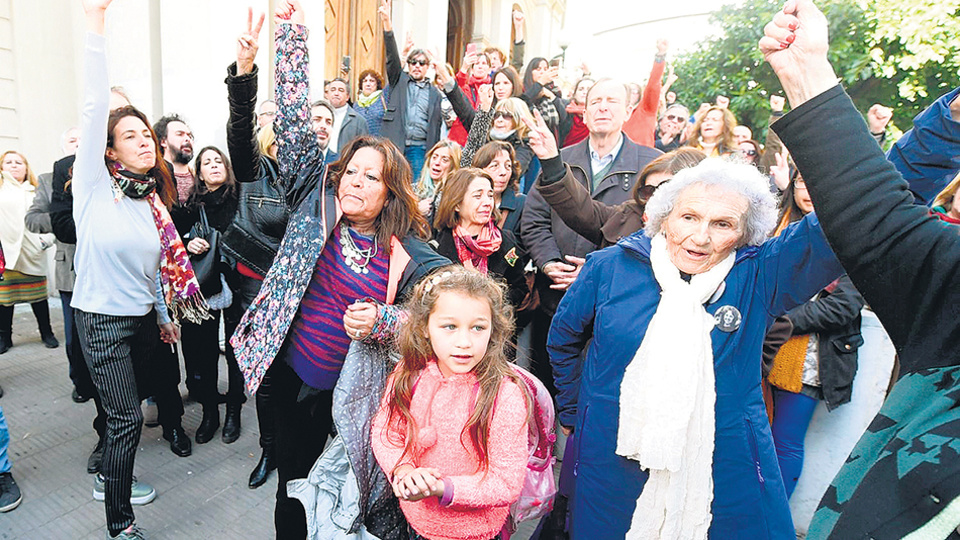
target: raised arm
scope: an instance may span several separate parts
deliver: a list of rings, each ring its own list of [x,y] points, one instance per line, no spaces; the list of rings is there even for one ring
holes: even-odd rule
[[[805,180],[827,237],[857,288],[878,315],[897,347],[902,347],[910,340],[929,340],[930,350],[935,350],[945,337],[936,335],[939,319],[952,317],[952,308],[959,301],[956,280],[939,277],[960,275],[960,237],[955,229],[930,216],[927,208],[915,204],[906,182],[884,155],[869,132],[862,116],[839,85],[827,60],[827,20],[809,0],[787,3],[793,10],[779,14],[767,28],[761,47],[788,95],[793,110],[772,126],[790,149]],[[941,365],[956,364],[956,356],[944,353]],[[930,310],[929,299],[936,299],[940,310]],[[794,33],[790,47],[778,46]]]
[[[72,186],[75,198],[82,204],[97,182],[109,180],[103,160],[107,142],[106,128],[109,112],[109,83],[106,58],[106,41],[103,35],[105,12],[112,0],[83,0],[83,6],[85,13],[87,30],[84,66],[85,78],[84,102],[81,118],[81,136],[83,143],[77,149]]]
[[[258,180],[261,176],[260,153],[256,135],[256,117],[255,112],[258,90],[258,69],[254,62],[259,47],[258,39],[265,15],[260,15],[258,22],[254,25],[252,8],[248,9],[247,30],[238,37],[236,63],[228,67],[228,74],[226,80],[230,113],[227,125],[227,141],[229,153],[236,179],[241,182],[250,182]]]
[[[388,82],[391,87],[395,87],[399,81],[401,75],[403,71],[403,59],[401,59],[397,46],[392,24],[392,0],[381,0],[378,12],[383,26],[386,62],[386,71]]]
[[[280,23],[276,32],[276,96],[278,109],[274,127],[276,133],[281,181],[286,185],[292,185],[308,166],[318,160],[320,149],[310,123],[309,92],[309,59],[307,43],[309,32],[304,25],[303,10],[298,0],[285,0],[277,9],[277,17]]]
[[[478,110],[469,130],[468,137],[461,156],[461,167],[469,167],[472,163],[473,158],[476,152],[485,144],[489,141],[489,134],[493,119],[494,111],[492,105],[493,94],[491,85],[482,85],[478,90]]]
[[[649,116],[652,115],[655,119],[659,106],[661,93],[662,81],[665,65],[666,56],[669,49],[669,42],[665,39],[661,38],[657,40],[657,51],[647,84],[643,92],[639,106],[643,113]]]
[[[607,205],[600,201],[593,200],[588,190],[571,173],[569,167],[563,163],[558,151],[556,141],[538,111],[535,123],[525,120],[529,129],[529,146],[540,160],[543,168],[535,186],[541,196],[570,228],[596,245],[602,244],[603,237],[601,229],[608,219],[617,212],[617,207]]]
[[[512,67],[522,76],[524,64],[525,46],[524,26],[525,16],[522,11],[512,11],[512,19],[515,31],[515,36],[511,48],[510,62]]]

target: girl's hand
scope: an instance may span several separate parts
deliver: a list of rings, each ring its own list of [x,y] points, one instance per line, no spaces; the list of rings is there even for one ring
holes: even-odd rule
[[[188,243],[186,247],[187,251],[192,254],[197,255],[201,254],[205,252],[210,248],[210,244],[206,240],[202,238],[192,238]]]
[[[248,10],[247,30],[238,37],[237,52],[237,75],[250,74],[253,70],[254,61],[259,48],[258,39],[259,34],[265,19],[265,14],[261,13],[255,26],[253,23],[253,10],[251,6]]]
[[[394,480],[395,485],[394,490],[398,497],[408,501],[413,502],[432,496],[442,496],[444,492],[444,488],[440,473],[435,469],[422,467],[411,470],[403,475],[397,475]]]
[[[172,322],[168,323],[159,324],[160,330],[160,337],[163,342],[169,344],[174,344],[178,342],[180,338],[180,328],[175,323]]]
[[[356,302],[348,307],[343,317],[344,328],[348,336],[354,340],[362,340],[371,333],[378,314],[378,308],[376,304],[371,302]]]
[[[759,42],[759,47],[764,57],[777,75],[790,102],[791,108],[796,108],[804,102],[836,85],[838,81],[827,56],[829,46],[827,19],[811,0],[787,0],[784,6],[764,28],[764,35]]]
[[[305,17],[302,5],[298,0],[282,0],[276,9],[275,13],[275,17],[278,22],[287,22],[292,24],[305,25]]]

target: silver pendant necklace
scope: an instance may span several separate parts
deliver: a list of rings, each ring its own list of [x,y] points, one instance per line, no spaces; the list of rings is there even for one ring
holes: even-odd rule
[[[365,250],[361,250],[356,244],[353,239],[346,224],[341,222],[340,227],[340,239],[341,251],[347,265],[353,271],[358,274],[368,274],[370,270],[366,267],[372,259],[375,258],[378,252],[378,246],[375,237],[371,247]]]

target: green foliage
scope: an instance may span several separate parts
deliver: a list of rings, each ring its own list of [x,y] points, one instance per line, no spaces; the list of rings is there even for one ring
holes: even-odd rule
[[[960,0],[821,0],[818,5],[829,21],[831,63],[856,104],[865,113],[873,103],[880,103],[895,109],[893,123],[905,129],[910,127],[913,117],[938,96],[957,85],[960,68]],[[717,95],[727,95],[739,122],[753,128],[755,138],[762,141],[769,113],[770,94],[783,95],[780,84],[772,70],[764,61],[757,45],[764,27],[783,6],[782,0],[745,0],[738,5],[724,6],[710,17],[714,25],[724,31],[723,35],[705,39],[694,50],[677,57],[675,69],[679,79],[674,86],[680,101],[695,111],[701,103],[713,103]]]

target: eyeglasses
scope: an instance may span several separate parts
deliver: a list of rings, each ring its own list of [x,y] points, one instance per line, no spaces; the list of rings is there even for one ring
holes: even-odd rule
[[[794,185],[795,189],[806,189],[805,181],[800,177],[798,175],[794,181]]]
[[[666,180],[657,185],[653,185],[647,184],[639,188],[638,195],[640,200],[645,203],[651,198],[659,187],[664,185],[671,180]]]
[[[757,151],[754,149],[750,149],[748,150],[739,150],[739,152],[743,155],[751,157],[754,157],[758,155]]]
[[[408,62],[411,65],[417,65],[424,66],[429,65],[429,61],[425,59],[415,59],[417,60],[412,60]]]
[[[493,120],[497,120],[499,118],[507,119],[512,121],[516,121],[514,115],[506,111],[496,111],[493,117]]]
[[[665,115],[665,118],[670,121],[677,122],[681,121],[685,118],[675,115]]]

